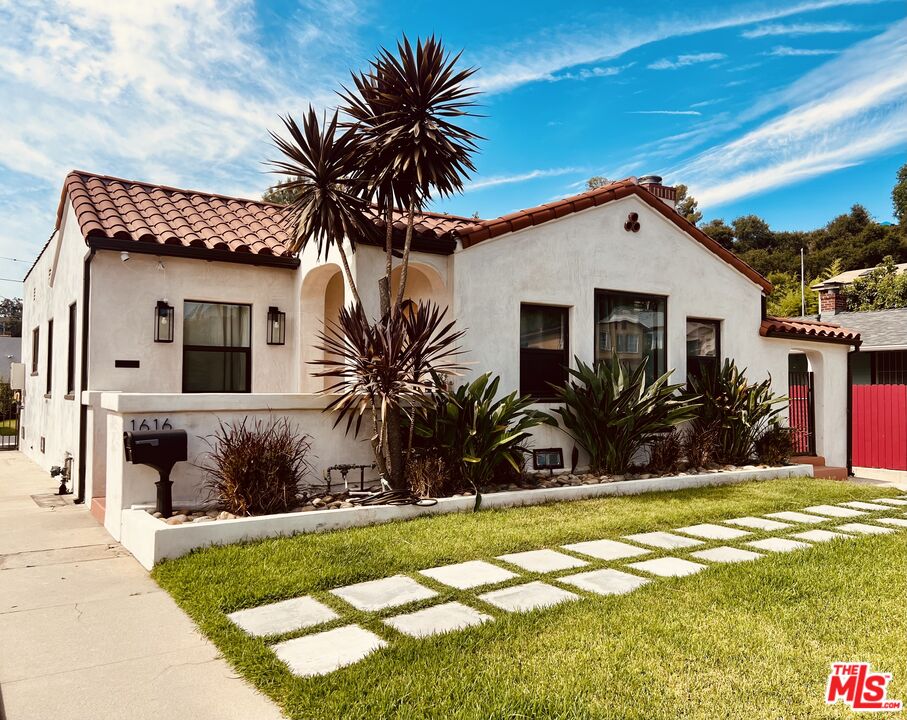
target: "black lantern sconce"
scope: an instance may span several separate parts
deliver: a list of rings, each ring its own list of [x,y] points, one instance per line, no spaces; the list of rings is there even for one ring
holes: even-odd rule
[[[158,300],[155,310],[155,332],[154,341],[160,343],[172,343],[174,338],[174,308],[165,301]]]
[[[285,335],[286,313],[281,311],[275,306],[270,306],[268,310],[267,319],[267,345],[285,345]]]

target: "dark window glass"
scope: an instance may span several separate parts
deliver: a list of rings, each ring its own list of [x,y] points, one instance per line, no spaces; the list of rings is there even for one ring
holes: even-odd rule
[[[549,400],[557,398],[551,385],[560,386],[565,384],[567,379],[568,351],[568,308],[522,304],[521,308],[520,329],[520,393],[530,395],[540,400]]]
[[[53,347],[53,320],[48,320],[47,344],[46,371],[46,394],[51,394],[52,390]]]
[[[74,303],[69,306],[68,346],[67,365],[67,394],[72,395],[75,391],[75,360],[77,343],[76,338],[76,304]]]
[[[721,359],[720,340],[720,322],[712,320],[688,319],[686,332],[687,354],[687,378],[707,372],[716,372]]]
[[[907,351],[881,351],[872,353],[874,364],[874,384],[907,384]],[[855,353],[855,357],[862,353]]]
[[[39,328],[34,328],[32,338],[31,372],[35,375],[38,371],[39,363]]]
[[[657,296],[636,295],[597,290],[595,300],[596,334],[595,361],[611,361],[615,355],[630,369],[634,370],[645,362],[647,381],[651,382],[666,371],[666,298]]]
[[[184,342],[183,363],[183,392],[250,392],[251,364],[250,340],[251,336],[251,306],[247,305],[186,301],[184,307],[183,338]]]

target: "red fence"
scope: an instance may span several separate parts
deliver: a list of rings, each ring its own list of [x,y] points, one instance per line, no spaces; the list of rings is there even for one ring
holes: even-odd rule
[[[880,468],[898,470],[907,470],[907,385],[858,385],[852,387],[852,465],[859,467]]]
[[[812,373],[802,372],[790,372],[788,396],[789,400],[789,426],[793,429],[792,437],[795,455],[815,455],[814,412],[812,386],[813,382]]]

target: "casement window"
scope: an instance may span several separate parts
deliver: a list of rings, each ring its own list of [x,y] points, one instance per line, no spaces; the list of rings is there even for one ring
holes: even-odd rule
[[[68,328],[67,369],[66,395],[72,397],[75,392],[75,379],[76,357],[77,343],[76,334],[77,330],[76,313],[76,303],[69,305]]]
[[[556,399],[556,394],[552,386],[562,386],[566,384],[569,361],[568,348],[568,308],[564,307],[522,304],[520,310],[520,393],[543,401]]]
[[[40,332],[38,327],[33,329],[32,338],[31,370],[32,375],[37,375],[39,366],[39,340]]]
[[[213,303],[186,301],[184,305],[183,332],[183,391],[188,393],[197,392],[251,392],[251,305],[240,304]]]
[[[46,371],[46,395],[50,395],[52,391],[53,377],[52,368],[53,370],[53,332],[54,322],[52,319],[48,321],[47,340]]]
[[[595,348],[595,360],[610,362],[616,355],[628,369],[634,370],[642,364],[646,365],[646,377],[649,382],[666,372],[666,297],[607,291],[596,291],[595,298],[596,337]]]
[[[688,318],[686,332],[687,356],[687,378],[709,372],[716,372],[721,360],[720,331],[720,321],[702,319]]]

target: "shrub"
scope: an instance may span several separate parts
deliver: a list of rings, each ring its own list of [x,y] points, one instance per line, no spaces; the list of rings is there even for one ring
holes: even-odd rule
[[[787,398],[774,395],[771,389],[771,377],[759,383],[750,383],[745,376],[745,370],[738,369],[732,360],[726,360],[720,370],[691,376],[689,382],[691,399],[697,398],[701,406],[691,424],[693,430],[699,432],[713,430],[716,434],[716,461],[721,463],[740,464],[750,461],[754,457],[756,440],[772,425],[777,422],[777,417],[784,409]]]
[[[761,463],[774,466],[787,464],[790,458],[794,453],[793,429],[776,424],[770,424],[755,441],[755,452],[757,460]]]
[[[711,427],[696,428],[695,423],[684,430],[682,438],[683,454],[690,468],[697,469],[707,467],[715,462],[718,436],[717,428]]]
[[[297,505],[297,496],[304,478],[312,469],[307,459],[311,449],[310,437],[297,434],[286,417],[266,421],[257,419],[250,423],[248,417],[238,422],[227,423],[221,422],[215,434],[203,438],[210,449],[200,467],[206,472],[205,485],[211,498],[225,509],[237,515],[251,515],[288,512]]]
[[[521,472],[526,441],[529,437],[528,430],[545,422],[549,416],[527,408],[534,402],[530,396],[520,396],[515,392],[496,400],[500,379],[487,372],[471,383],[466,383],[451,391],[439,383],[432,402],[416,410],[414,428],[420,447],[444,459],[453,476],[453,480],[461,486],[476,489],[491,483],[509,470],[517,473]]]
[[[412,454],[406,466],[406,476],[411,490],[417,497],[441,497],[448,496],[461,491],[463,487],[459,474],[453,471],[444,457],[431,450]]]
[[[644,362],[631,373],[617,360],[591,367],[576,358],[577,369],[568,369],[573,380],[556,390],[564,406],[555,409],[566,432],[589,453],[592,472],[621,474],[627,471],[637,453],[651,442],[655,434],[669,430],[689,419],[697,407],[692,401],[683,399],[676,393],[682,386],[668,384],[670,371],[647,385]]]
[[[649,468],[652,472],[662,474],[673,474],[678,470],[683,456],[683,436],[675,427],[667,432],[656,435],[651,442],[649,461]]]

